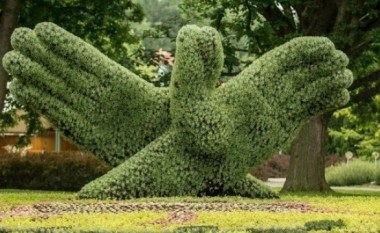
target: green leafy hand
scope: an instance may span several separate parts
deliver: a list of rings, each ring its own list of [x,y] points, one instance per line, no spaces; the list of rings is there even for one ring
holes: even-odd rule
[[[51,23],[41,23],[33,30],[22,28],[16,30],[12,37],[12,44],[15,50],[7,54],[3,61],[4,66],[15,78],[12,84],[12,93],[19,102],[39,112],[47,118],[71,140],[116,167],[108,173],[83,187],[78,196],[85,198],[111,198],[122,199],[135,197],[189,195],[239,195],[253,197],[274,197],[278,195],[246,172],[252,167],[257,166],[271,156],[273,152],[292,139],[304,121],[309,117],[346,104],[350,98],[346,88],[352,83],[352,74],[346,67],[349,59],[341,52],[336,50],[332,42],[325,38],[315,37],[305,37],[297,38],[263,55],[236,77],[221,87],[216,87],[222,69],[224,56],[219,34],[211,27],[184,26],[177,36],[177,53],[169,89],[156,87],[144,81],[125,68],[114,62],[80,39]]]

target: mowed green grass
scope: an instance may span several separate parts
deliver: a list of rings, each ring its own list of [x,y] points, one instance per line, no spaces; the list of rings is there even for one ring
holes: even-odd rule
[[[26,228],[55,227],[66,227],[72,229],[103,229],[109,231],[156,231],[173,230],[185,226],[216,226],[222,229],[235,229],[234,232],[244,232],[244,230],[237,231],[248,227],[263,228],[279,227],[283,228],[290,227],[302,227],[307,221],[332,220],[343,220],[346,226],[340,229],[334,229],[333,232],[380,232],[380,192],[352,191],[340,190],[332,194],[300,193],[282,193],[280,199],[252,199],[237,197],[206,197],[202,198],[186,197],[160,198],[147,198],[128,200],[123,202],[143,203],[160,202],[170,203],[185,202],[208,203],[212,202],[235,203],[268,204],[281,202],[300,203],[306,203],[320,211],[316,212],[310,211],[303,212],[295,211],[276,212],[266,211],[233,211],[229,212],[213,211],[203,211],[197,212],[197,217],[191,222],[180,223],[158,224],[157,221],[168,218],[169,214],[165,212],[143,211],[127,213],[107,213],[101,214],[97,213],[85,214],[87,213],[67,214],[42,218],[34,216],[9,217],[5,215],[0,222],[0,227],[8,227],[13,228],[22,227]],[[98,202],[94,200],[77,200],[75,193],[14,190],[0,190],[0,212],[9,210],[20,205],[27,205],[44,202]]]

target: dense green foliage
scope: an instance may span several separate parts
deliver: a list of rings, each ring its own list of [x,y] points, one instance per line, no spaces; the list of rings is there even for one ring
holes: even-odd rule
[[[338,220],[328,220],[312,221],[305,223],[305,225],[306,229],[310,231],[310,230],[321,231],[321,230],[330,231],[334,228],[339,228],[344,226],[345,225],[343,221],[340,219]]]
[[[0,154],[0,187],[4,188],[19,189],[44,190],[78,191],[83,185],[106,173],[111,168],[89,154],[70,153],[48,154],[28,154],[25,156],[21,156],[17,154],[7,154]]]
[[[326,180],[329,185],[334,186],[341,186],[360,185],[369,183],[375,180],[375,166],[373,162],[364,161],[358,160],[353,160],[347,164],[343,163],[339,165],[330,167],[326,169]]]
[[[347,103],[349,96],[346,88],[352,83],[352,73],[345,68],[348,63],[347,57],[335,48],[332,42],[326,38],[312,37],[297,38],[263,55],[240,74],[221,88],[216,88],[223,65],[223,50],[219,34],[210,27],[185,26],[178,34],[176,58],[170,88],[157,88],[141,79],[128,70],[109,59],[91,46],[52,23],[40,23],[34,31],[24,28],[17,29],[12,37],[12,45],[16,50],[7,54],[3,62],[4,66],[17,79],[13,82],[12,93],[20,103],[30,107],[44,115],[69,138],[112,165],[118,166],[105,175],[85,186],[79,194],[82,198],[113,198],[120,199],[149,196],[196,195],[238,195],[252,197],[271,197],[276,195],[248,173],[249,169],[260,164],[292,138],[303,121],[311,116]]]
[[[47,0],[21,0],[21,8],[19,26],[26,27],[33,27],[38,23],[46,21],[58,23],[60,26],[84,39],[87,42],[92,44],[109,57],[128,67],[132,68],[131,61],[127,55],[127,48],[123,45],[126,43],[136,43],[140,39],[131,33],[131,23],[136,22],[141,22],[144,16],[143,11],[140,5],[135,3],[131,0],[102,1],[82,0],[67,0],[63,1]]]
[[[329,133],[331,137],[329,141],[328,148],[329,151],[338,153],[342,155],[347,151],[351,151],[359,156],[370,158],[373,152],[380,151],[380,96],[376,96],[372,101],[340,110],[334,113],[333,120],[330,125]]]
[[[152,57],[153,52],[157,51],[161,48],[164,50],[174,52],[175,48],[175,39],[178,32],[182,24],[181,12],[179,6],[182,0],[159,0],[161,1],[153,0],[132,0],[137,4],[141,5],[145,15],[144,21],[140,23],[136,23],[132,24],[132,28],[137,35],[141,35],[142,40],[143,38],[143,43],[147,51]]]

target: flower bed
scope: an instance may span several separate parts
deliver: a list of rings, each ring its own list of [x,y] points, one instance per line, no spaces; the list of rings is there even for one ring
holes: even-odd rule
[[[268,200],[233,197],[205,198],[178,197],[174,198],[150,198],[125,201],[114,201],[76,200],[73,193],[60,193],[48,192],[44,193],[27,191],[1,191],[0,196],[0,232],[131,232],[135,231],[140,232],[306,232],[314,230],[321,232],[333,231],[338,232],[346,231],[361,232],[376,232],[380,230],[380,221],[373,221],[380,213],[380,193],[348,192],[336,195],[296,194],[283,194],[279,200]],[[32,198],[28,200],[20,200],[28,194]],[[55,196],[58,201],[51,201]]]

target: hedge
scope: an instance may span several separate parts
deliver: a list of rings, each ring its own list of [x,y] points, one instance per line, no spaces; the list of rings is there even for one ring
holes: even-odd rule
[[[109,166],[92,155],[87,153],[65,152],[67,153],[54,153],[32,154],[28,154],[25,156],[21,156],[18,154],[12,154],[4,153],[0,154],[0,187],[10,189],[52,190],[67,191],[77,191],[87,183],[106,173],[110,168]]]

